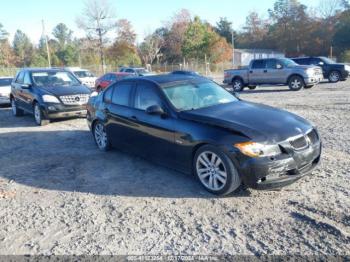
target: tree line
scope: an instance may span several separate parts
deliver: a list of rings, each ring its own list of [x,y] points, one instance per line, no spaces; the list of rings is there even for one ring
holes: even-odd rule
[[[108,64],[113,66],[164,63],[173,64],[188,61],[215,63],[227,62],[232,60],[232,40],[235,48],[248,49],[272,49],[284,52],[288,56],[313,55],[333,56],[342,61],[350,61],[350,7],[347,0],[321,0],[318,9],[312,9],[302,4],[297,0],[277,0],[264,17],[256,12],[250,12],[243,27],[238,31],[233,31],[231,21],[223,17],[214,25],[184,9],[177,12],[159,28],[145,37],[141,43],[136,43],[137,36],[130,21],[123,19],[115,19],[113,7],[107,0],[88,0],[82,12],[76,20],[77,26],[86,32],[86,36],[82,38],[75,38],[72,30],[63,23],[56,25],[52,31],[50,38],[43,36],[37,45],[33,44],[28,36],[22,30],[17,30],[11,43],[6,30],[0,22],[0,67],[43,67],[48,65],[47,42],[49,47],[50,60],[52,66],[60,66]]]

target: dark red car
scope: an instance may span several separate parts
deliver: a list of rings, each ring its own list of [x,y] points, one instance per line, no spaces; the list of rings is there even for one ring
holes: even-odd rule
[[[110,84],[128,77],[133,76],[133,74],[132,73],[120,72],[111,72],[102,76],[96,80],[95,85],[96,91],[98,91],[98,92],[104,89],[110,85]]]

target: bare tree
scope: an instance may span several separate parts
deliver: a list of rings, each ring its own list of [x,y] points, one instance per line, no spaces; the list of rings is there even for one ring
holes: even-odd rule
[[[318,11],[321,17],[325,19],[327,19],[334,16],[349,6],[349,4],[347,0],[320,0],[319,6],[318,7]]]
[[[116,27],[114,12],[113,8],[108,0],[88,0],[85,2],[85,6],[81,16],[77,18],[76,22],[79,27],[85,30],[87,37],[91,40],[98,40],[98,47],[100,55],[101,64],[104,72],[105,70],[105,63],[104,46],[107,41],[108,43],[107,34]]]
[[[138,48],[140,56],[145,64],[152,64],[154,61],[159,55],[159,53],[161,49],[164,44],[164,42],[162,38],[156,34],[151,34],[153,35],[148,35],[140,45]]]

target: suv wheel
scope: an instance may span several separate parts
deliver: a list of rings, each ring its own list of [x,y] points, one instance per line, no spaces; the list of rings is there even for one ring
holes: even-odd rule
[[[243,81],[241,79],[237,78],[233,80],[232,83],[233,90],[234,92],[238,92],[243,91],[244,87]]]
[[[303,79],[299,76],[292,76],[289,81],[288,85],[289,85],[290,90],[294,91],[298,91],[303,88],[305,84],[304,83]]]
[[[33,112],[35,121],[37,125],[42,126],[49,124],[50,121],[46,119],[44,119],[42,110],[41,109],[38,103],[35,103],[34,106]]]
[[[108,138],[105,127],[99,120],[94,126],[93,131],[94,138],[97,145],[99,149],[103,151],[107,151],[111,148],[109,139]]]
[[[341,77],[339,72],[337,71],[332,71],[329,76],[329,78],[328,78],[331,83],[338,83],[336,82],[340,81],[340,79]]]
[[[193,162],[193,167],[196,175],[199,180],[206,190],[217,195],[226,195],[236,190],[241,184],[241,180],[239,176],[238,172],[233,163],[227,155],[216,147],[209,145],[207,145],[200,148],[196,153]]]
[[[21,116],[25,113],[24,112],[23,110],[18,108],[17,105],[17,104],[14,98],[12,98],[11,101],[11,106],[13,115],[17,117],[20,116]]]

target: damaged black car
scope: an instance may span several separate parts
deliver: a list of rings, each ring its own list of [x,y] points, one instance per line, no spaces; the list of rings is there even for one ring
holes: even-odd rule
[[[113,147],[129,151],[159,164],[170,167],[182,172],[193,173],[207,190],[218,195],[226,195],[236,190],[243,184],[247,187],[258,189],[278,188],[290,184],[311,173],[320,160],[321,154],[321,141],[317,128],[303,118],[291,113],[268,106],[244,101],[241,100],[214,82],[202,77],[169,74],[171,75],[151,76],[123,80],[110,86],[97,96],[89,98],[87,120],[98,148],[106,152]]]

